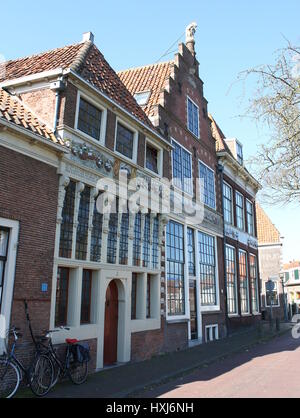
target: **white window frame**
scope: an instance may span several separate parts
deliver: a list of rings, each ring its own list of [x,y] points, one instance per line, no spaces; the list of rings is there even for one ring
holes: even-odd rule
[[[259,271],[259,262],[258,255],[251,253],[249,253],[249,267],[250,265],[250,256],[252,256],[255,258],[256,262],[256,276],[257,274],[256,281],[256,293],[258,309],[257,311],[255,310],[254,312],[252,302],[252,296],[251,299],[251,306],[252,314],[254,315],[258,315],[260,314],[259,310],[260,306],[259,301],[260,301],[259,294]],[[251,289],[251,269],[250,267],[249,274],[249,286]]]
[[[209,325],[205,326],[205,339],[206,343],[215,341],[219,340],[219,325],[217,324],[211,324],[213,325]],[[213,329],[214,327],[216,330],[216,339],[214,340],[212,339]],[[207,338],[207,330],[209,329],[210,338],[208,342]]]
[[[255,231],[254,214],[254,205],[247,197],[246,199],[246,214],[247,230],[248,234],[252,236],[255,236]],[[252,208],[252,232],[253,233],[249,232],[248,216],[247,203],[251,204]]]
[[[202,164],[213,173],[214,181],[214,207],[211,206],[206,204],[205,202],[202,202],[205,206],[211,209],[216,210],[216,178],[214,170],[206,164],[201,160],[198,160],[198,177],[200,181],[200,164]],[[201,189],[200,191],[200,200],[201,198]]]
[[[245,232],[245,224],[246,220],[245,219],[245,198],[243,194],[236,190],[235,191],[235,203],[236,221],[236,227],[241,231]],[[240,195],[242,197],[243,203],[243,212],[242,210],[243,218],[243,228],[241,229],[238,225],[238,217],[237,210],[239,207],[237,205],[237,195]]]
[[[238,163],[243,166],[244,162],[243,146],[240,142],[236,140],[236,154]],[[239,161],[239,157],[240,157],[238,153],[238,148],[239,146],[242,152],[242,162]]]
[[[107,122],[107,110],[103,105],[96,101],[92,98],[78,90],[77,95],[77,100],[75,116],[75,130],[79,132],[80,134],[81,135],[97,144],[105,145],[106,128]],[[81,98],[89,103],[100,111],[101,111],[101,118],[100,135],[99,140],[98,140],[82,131],[78,128],[78,123],[80,106],[80,102]]]
[[[19,222],[10,220],[4,218],[0,218],[0,226],[9,229],[9,239],[8,246],[7,257],[4,275],[4,283],[2,297],[1,316],[5,318],[4,324],[6,329],[5,328],[5,332],[9,329],[10,325],[11,312],[13,296],[15,277],[16,262],[18,242],[19,232]],[[2,338],[0,332],[0,354],[4,353],[5,347],[5,339]]]
[[[153,141],[151,139],[147,138],[146,137],[145,143],[145,147],[144,166],[145,170],[147,171],[153,175],[160,177],[164,176],[163,175],[163,149]],[[147,148],[147,144],[149,144],[158,151],[157,166],[158,164],[158,173],[156,173],[146,167],[147,157],[147,152],[146,154]]]
[[[225,181],[224,180],[224,185],[225,185],[231,189],[231,223],[226,222],[225,219],[225,210],[223,215],[225,223],[229,225],[234,225],[234,192],[232,186],[231,186]],[[223,202],[225,199],[224,194],[224,190],[222,191],[223,195]]]
[[[193,196],[194,189],[193,178],[193,157],[191,152],[185,147],[177,141],[172,137],[171,138],[171,145],[173,141],[174,142],[183,149],[190,155],[191,159],[191,187],[192,191],[190,192],[184,190],[178,187],[174,182],[173,169],[174,169],[173,164],[173,154],[174,150],[172,148],[171,159],[171,164],[172,182],[172,186],[173,186],[175,190],[177,190],[181,193],[185,194],[190,197]]]
[[[187,99],[186,103],[187,109],[187,127],[188,131],[192,133],[197,139],[200,139],[200,109],[198,105],[187,95]],[[189,124],[189,108],[188,103],[189,99],[193,105],[197,108],[198,114],[198,135],[196,135],[191,129],[190,131]]]
[[[234,247],[234,246],[227,244],[226,243],[226,247],[228,247],[234,250],[235,256],[235,292],[236,312],[234,313],[228,313],[228,316],[229,318],[234,317],[239,317],[239,304],[238,291],[239,291],[238,287],[238,283],[237,278],[238,273],[237,252],[237,248]],[[226,280],[228,284],[227,277],[227,264],[226,266]],[[226,255],[226,251],[225,254],[225,265],[227,262]],[[227,294],[228,296],[228,289],[226,289]],[[227,308],[228,310],[228,305]]]
[[[250,314],[250,300],[249,287],[250,289],[249,282],[249,269],[248,265],[249,261],[248,259],[248,255],[247,251],[244,250],[239,248],[238,251],[238,269],[240,265],[240,256],[239,258],[240,252],[245,254],[246,258],[246,265],[247,283],[247,295],[248,307],[248,311],[246,312],[242,312],[242,305],[240,304],[241,311],[241,315],[244,316],[249,316]],[[241,281],[240,283],[240,292],[241,290]],[[239,273],[239,277],[240,279],[240,275]],[[240,271],[239,272],[240,274]]]
[[[138,138],[139,134],[137,129],[133,127],[134,126],[119,117],[116,117],[115,135],[114,144],[114,152],[123,159],[132,163],[137,163]],[[117,145],[117,132],[118,124],[122,125],[129,130],[133,132],[133,154],[132,159],[126,156],[121,153],[116,149]]]

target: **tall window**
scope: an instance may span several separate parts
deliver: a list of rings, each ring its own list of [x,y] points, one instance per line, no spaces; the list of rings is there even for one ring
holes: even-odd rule
[[[110,213],[109,229],[107,245],[107,262],[111,264],[115,264],[116,262],[117,243],[118,237],[118,213]],[[118,207],[118,203],[117,201],[116,208]]]
[[[83,270],[82,286],[81,307],[81,324],[89,324],[91,321],[91,302],[92,280],[92,271],[90,270]]]
[[[2,297],[4,285],[4,281],[5,267],[7,259],[8,248],[9,236],[9,229],[8,229],[1,227],[0,230],[0,313],[1,311],[1,307]]]
[[[203,186],[200,191],[201,201],[206,205],[215,210],[216,206],[215,181],[215,178],[214,171],[201,162],[199,162],[199,174],[200,182],[202,179],[203,183]]]
[[[153,222],[153,231],[152,258],[152,268],[154,269],[158,269],[159,255],[159,219],[160,218],[156,217]]]
[[[258,289],[258,275],[257,260],[255,255],[250,254],[250,276],[251,296],[252,312],[254,313],[258,313],[259,311]]]
[[[136,306],[137,288],[137,275],[136,273],[132,273],[132,282],[131,301],[131,319],[134,320],[136,319]]]
[[[245,251],[239,250],[239,269],[240,285],[241,307],[241,313],[243,314],[247,314],[250,312],[249,305],[249,288],[248,273],[247,258],[247,254]]]
[[[215,306],[217,303],[216,268],[215,241],[215,238],[202,232],[198,232],[199,264],[200,262],[200,280],[201,298],[201,302],[202,306]]]
[[[134,235],[133,250],[133,263],[136,267],[140,265],[141,255],[141,213],[137,213],[135,217]]]
[[[193,133],[198,139],[199,137],[199,108],[192,100],[188,98],[187,100],[188,106],[187,105],[188,111],[187,110],[188,116],[188,127],[189,131]]]
[[[129,222],[129,214],[127,213],[123,213],[122,216],[121,227],[120,242],[119,259],[119,263],[123,265],[129,264],[128,263],[128,242]]]
[[[247,230],[250,235],[254,235],[254,219],[253,208],[253,204],[248,200],[246,200],[246,204],[247,220]]]
[[[244,199],[243,195],[236,191],[236,214],[237,226],[240,230],[244,230],[245,228],[244,209]]]
[[[97,140],[101,139],[100,138],[101,124],[101,118],[102,112],[97,108],[81,98],[80,103],[78,121],[78,126],[77,124],[78,129],[92,137]]]
[[[239,164],[243,165],[243,148],[241,144],[237,142],[236,143],[237,159],[239,163]]]
[[[86,260],[87,256],[87,248],[88,234],[89,218],[90,196],[90,188],[86,186],[84,190],[81,195],[78,217],[78,223],[76,241],[76,259],[82,260]]]
[[[56,297],[55,320],[55,326],[58,327],[67,325],[68,300],[69,276],[69,268],[58,268],[57,278]]]
[[[147,277],[147,283],[146,300],[146,317],[147,319],[151,318],[151,279],[151,275],[148,274]]]
[[[173,140],[172,144],[174,148],[172,152],[173,160],[173,181],[175,186],[179,188],[183,191],[187,193],[192,194],[193,192],[192,175],[192,164],[191,155],[184,149]]]
[[[233,194],[232,189],[228,184],[224,183],[223,186],[223,191],[224,211],[224,218],[225,222],[232,225],[233,223]]]
[[[195,268],[195,251],[194,234],[194,230],[190,228],[188,228],[187,231],[187,237],[188,257],[188,262],[189,274],[190,276],[194,276],[196,275]]]
[[[96,201],[97,203],[97,198],[94,206],[93,223],[93,227],[91,237],[91,261],[96,262],[100,262],[101,260],[101,256],[102,236],[103,218],[103,214],[98,212],[97,206]]]
[[[62,220],[60,238],[60,245],[59,256],[65,258],[71,258],[72,254],[72,244],[73,232],[74,212],[75,196],[76,186],[75,182],[71,181],[70,182],[66,189],[65,199],[63,208],[62,213]]]
[[[237,305],[237,289],[236,254],[236,250],[232,247],[226,245],[226,266],[227,288],[227,296],[228,314],[238,314]]]
[[[179,316],[185,314],[185,300],[184,277],[184,230],[183,225],[170,221],[167,227],[167,298],[168,312],[170,316]]]
[[[143,267],[148,267],[150,259],[150,214],[147,214],[145,217],[144,231],[143,250]]]
[[[122,125],[122,124],[118,123],[117,126],[116,150],[117,151],[123,155],[131,159],[133,159],[134,137],[134,132]]]

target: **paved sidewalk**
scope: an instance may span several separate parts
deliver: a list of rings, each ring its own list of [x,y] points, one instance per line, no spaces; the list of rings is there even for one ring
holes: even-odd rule
[[[290,324],[282,324],[282,329],[280,333],[270,333],[266,326],[260,334],[257,330],[252,330],[215,342],[194,347],[187,350],[177,352],[155,357],[150,360],[138,363],[130,363],[117,367],[103,370],[90,376],[86,384],[79,386],[72,385],[69,381],[64,382],[56,386],[54,390],[47,396],[50,398],[121,398],[134,396],[135,393],[140,392],[148,388],[165,383],[169,381],[188,374],[196,369],[233,354],[244,350],[258,343],[269,340],[275,336],[286,332],[290,328]],[[20,393],[19,397],[27,396]]]

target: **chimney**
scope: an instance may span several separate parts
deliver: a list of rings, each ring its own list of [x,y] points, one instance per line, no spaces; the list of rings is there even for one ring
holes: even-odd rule
[[[197,23],[195,22],[193,22],[187,26],[186,31],[186,46],[194,57],[196,56],[195,49],[195,33],[197,29]]]
[[[89,42],[94,43],[94,34],[91,32],[87,32],[83,34],[83,37],[82,42],[84,42],[91,41]]]

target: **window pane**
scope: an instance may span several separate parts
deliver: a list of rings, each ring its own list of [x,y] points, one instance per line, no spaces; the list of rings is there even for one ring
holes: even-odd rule
[[[135,266],[139,266],[140,264],[141,250],[141,213],[137,213],[135,217],[134,237],[133,248],[133,263]]]
[[[223,189],[224,211],[224,219],[226,223],[233,224],[232,201],[232,188],[225,183],[224,182]]]
[[[168,298],[167,302],[168,306],[168,313],[173,316],[185,314],[185,300],[184,277],[184,240],[183,236],[184,230],[183,225],[170,221],[167,227],[167,290]]]
[[[234,248],[226,246],[226,266],[227,288],[227,298],[228,310],[228,314],[238,314],[237,307],[237,293],[236,270],[236,252]]]
[[[123,155],[131,159],[133,158],[133,150],[134,134],[133,132],[122,125],[118,123],[117,132],[116,146],[116,150]]]
[[[91,237],[91,258],[90,256],[91,261],[96,262],[100,262],[101,260],[101,255],[102,237],[103,215],[103,214],[98,212],[97,207],[97,198],[94,206],[93,223],[93,227]]]
[[[151,318],[151,276],[149,275],[147,275],[147,289],[146,306],[146,319]]]
[[[199,177],[203,182],[203,186],[200,191],[200,193],[201,201],[206,205],[214,209],[215,209],[216,205],[215,186],[215,179],[214,172],[204,164],[200,162],[199,165]]]
[[[195,136],[199,137],[199,110],[197,106],[188,98],[188,128]]]
[[[158,269],[159,253],[159,219],[160,218],[156,217],[153,222],[154,222],[153,227],[153,236],[152,255],[152,268],[154,269]]]
[[[254,312],[258,312],[259,310],[258,297],[258,286],[257,267],[257,263],[256,256],[252,255],[250,255],[250,279],[251,293],[252,311]]]
[[[150,259],[150,214],[147,214],[145,217],[144,235],[143,250],[143,267],[148,267],[148,266]]]
[[[244,197],[238,192],[236,192],[236,211],[237,223],[237,227],[242,230],[246,229],[245,228],[244,215]]]
[[[113,264],[117,263],[116,262],[117,241],[118,237],[118,213],[110,213],[109,229],[107,245],[107,262]],[[118,204],[116,204],[116,209],[118,206]]]
[[[158,150],[155,148],[147,144],[146,151],[146,168],[156,173],[158,173]]]
[[[172,144],[174,148],[172,152],[173,160],[173,181],[175,186],[188,193],[192,194],[193,190],[192,175],[192,166],[191,155],[175,142],[173,140]]]
[[[137,286],[137,275],[138,274],[134,273],[132,275],[132,283],[131,302],[131,319],[134,320],[136,319],[136,304]]]
[[[245,314],[250,312],[249,311],[249,289],[248,276],[247,257],[247,253],[243,252],[244,251],[239,251],[239,268],[240,284],[241,306],[241,313]]]
[[[216,267],[215,244],[215,238],[201,232],[198,232],[199,264],[200,262],[200,278],[201,300],[201,304],[204,306],[215,306],[217,303],[216,276]]]
[[[82,288],[81,309],[81,322],[82,324],[86,324],[90,323],[91,301],[92,279],[92,271],[88,270],[83,270]]]
[[[254,235],[254,223],[253,208],[253,204],[247,200],[246,202],[247,218],[247,226],[248,232],[250,235]]]
[[[78,129],[82,131],[92,137],[98,140],[100,139],[101,123],[101,116],[102,112],[94,106],[90,104],[83,99],[80,99],[80,106],[78,120]]]
[[[195,271],[195,250],[194,237],[194,233],[193,229],[189,228],[187,230],[187,237],[188,253],[189,273],[191,276],[195,276],[196,272]]]
[[[58,268],[57,280],[56,297],[55,321],[55,327],[63,326],[67,325],[67,319],[68,299],[69,277],[69,268]]]
[[[90,196],[90,188],[86,186],[84,190],[81,195],[78,216],[78,223],[76,241],[76,259],[82,260],[86,260],[87,256],[87,246],[88,234],[89,218]]]
[[[75,182],[71,181],[67,187],[66,190],[64,205],[62,212],[62,220],[60,238],[60,247],[59,256],[65,258],[71,258],[72,252],[73,225],[74,217],[74,212],[75,196],[76,186]]]
[[[127,213],[123,213],[122,216],[121,227],[120,242],[119,259],[119,263],[123,265],[129,264],[128,263],[128,243],[129,223],[129,214]]]

